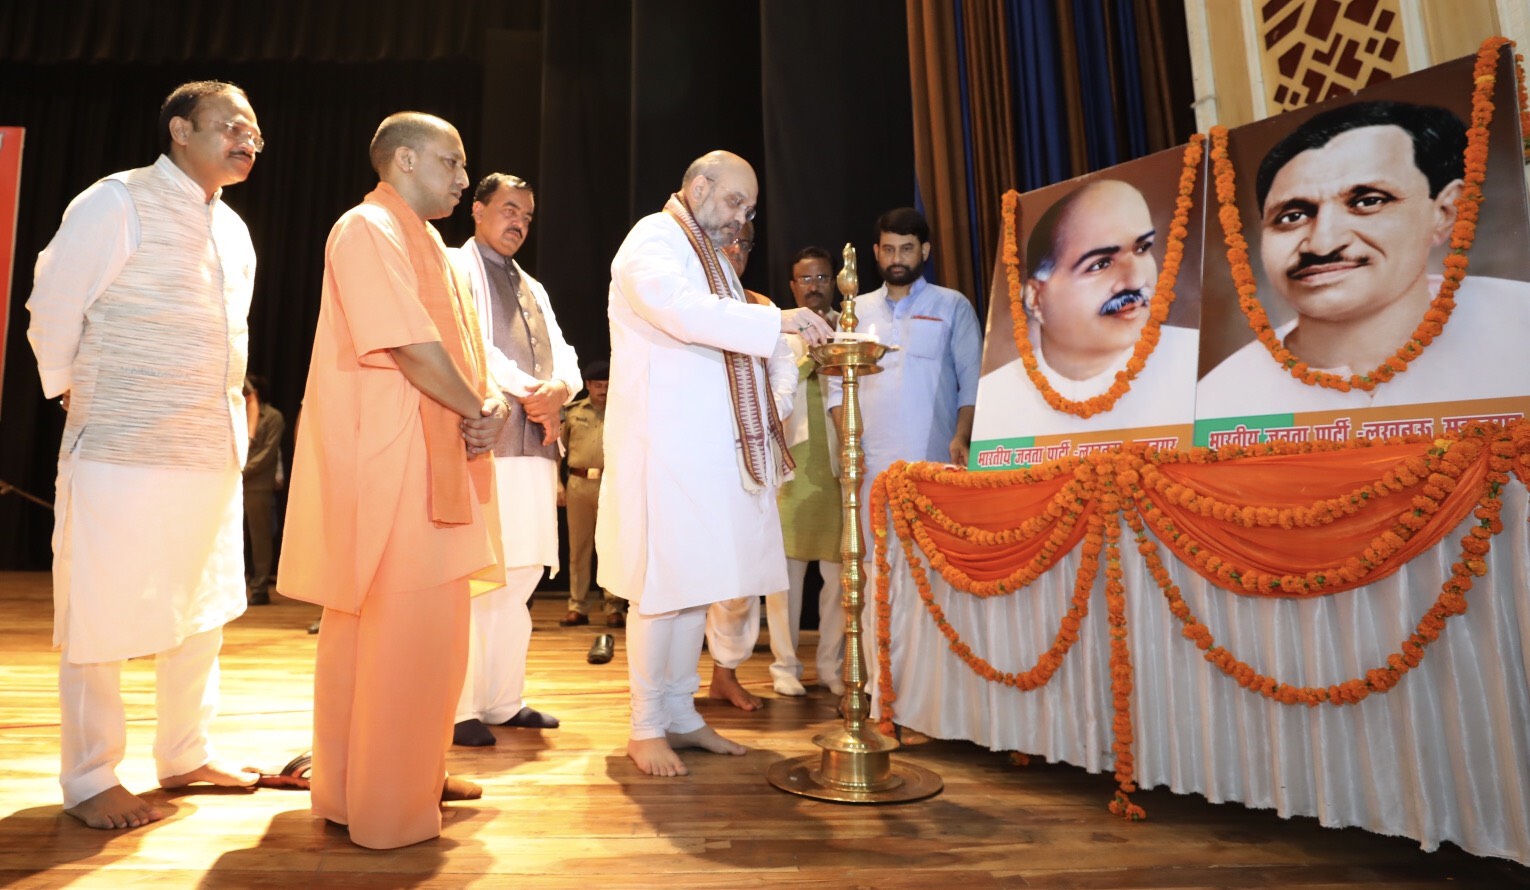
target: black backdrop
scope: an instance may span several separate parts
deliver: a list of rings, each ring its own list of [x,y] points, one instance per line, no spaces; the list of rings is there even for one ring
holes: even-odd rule
[[[31,263],[53,234],[68,200],[100,176],[153,161],[158,104],[177,82],[211,77],[244,86],[270,142],[249,180],[225,195],[249,224],[259,260],[251,319],[251,370],[270,379],[272,402],[291,418],[300,403],[318,304],[323,244],[334,218],[361,198],[375,181],[366,162],[366,144],[381,117],[406,107],[440,114],[462,131],[473,177],[498,169],[527,177],[537,190],[537,222],[518,259],[547,284],[563,331],[584,358],[603,357],[609,347],[604,305],[610,258],[635,218],[658,209],[691,159],[712,148],[731,148],[754,162],[762,183],[758,242],[745,284],[788,303],[786,259],[799,247],[812,242],[833,250],[850,239],[865,253],[876,214],[915,201],[904,4],[882,0],[738,0],[714,4],[696,0],[439,0],[427,5],[385,0],[271,0],[251,7],[184,0],[24,0],[0,5],[0,124],[26,127],[12,300],[0,411],[0,479],[50,500],[63,412],[43,400],[25,334]],[[0,569],[47,568],[52,516],[17,497],[0,495]],[[467,207],[437,225],[450,244],[472,234]]]

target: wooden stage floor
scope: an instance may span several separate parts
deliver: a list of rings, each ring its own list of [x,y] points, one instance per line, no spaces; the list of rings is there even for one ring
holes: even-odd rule
[[[1133,825],[1107,813],[1113,780],[1064,764],[1013,765],[1007,756],[964,743],[913,738],[898,756],[938,772],[945,792],[927,801],[878,808],[824,804],[778,792],[764,780],[769,765],[783,757],[813,753],[811,738],[835,722],[835,702],[819,687],[804,699],[776,698],[769,685],[764,647],[740,671],[747,686],[768,699],[765,709],[749,715],[709,701],[702,710],[724,733],[754,748],[742,759],[688,752],[689,778],[657,779],[639,774],[623,755],[628,713],[622,640],[612,664],[591,667],[583,659],[596,630],[557,627],[563,600],[535,600],[527,700],[563,720],[551,731],[496,729],[497,747],[451,751],[451,770],[485,784],[483,800],[447,806],[443,838],[388,853],[364,850],[308,812],[307,793],[286,791],[147,792],[170,817],[141,830],[106,832],[87,829],[59,811],[56,655],[50,648],[51,601],[45,573],[0,573],[0,885],[28,887],[742,887],[751,885],[917,888],[941,887],[1136,888],[1242,887],[1449,888],[1530,886],[1530,868],[1471,856],[1451,845],[1426,855],[1412,841],[1369,834],[1157,790],[1134,795],[1151,819]],[[277,766],[308,746],[314,637],[304,633],[316,610],[283,599],[251,612],[228,627],[223,657],[223,703],[214,738],[230,762]],[[152,664],[141,659],[125,669],[131,747],[120,776],[132,791],[152,790]]]

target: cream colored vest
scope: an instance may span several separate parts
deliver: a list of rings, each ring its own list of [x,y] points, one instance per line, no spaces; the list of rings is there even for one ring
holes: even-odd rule
[[[141,242],[116,278],[86,311],[85,327],[72,374],[71,404],[62,442],[63,453],[106,463],[183,468],[220,469],[241,466],[247,445],[236,436],[236,418],[245,418],[242,390],[248,350],[246,318],[229,319],[223,268],[212,234],[212,209],[150,166],[121,173],[140,222]]]

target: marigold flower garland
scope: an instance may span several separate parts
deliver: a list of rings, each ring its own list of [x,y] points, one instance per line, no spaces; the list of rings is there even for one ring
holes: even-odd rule
[[[1164,478],[1152,461],[1175,461],[1175,453],[1156,454],[1142,463],[1134,493],[1137,509],[1182,562],[1200,567],[1228,591],[1291,596],[1321,595],[1358,584],[1366,577],[1388,569],[1396,554],[1416,531],[1425,527],[1444,499],[1455,488],[1460,475],[1480,458],[1484,445],[1476,435],[1464,435],[1454,440],[1439,440],[1425,455],[1405,457],[1373,482],[1356,487],[1349,495],[1318,501],[1307,507],[1283,508],[1242,506],[1226,503]],[[1302,574],[1274,575],[1233,564],[1206,544],[1177,528],[1157,503],[1173,503],[1225,523],[1249,527],[1312,528],[1331,523],[1340,516],[1354,514],[1390,494],[1418,489],[1411,501],[1413,510],[1402,513],[1391,528],[1374,537],[1364,551],[1339,565],[1315,567]],[[1282,442],[1270,442],[1239,449],[1246,456],[1338,450],[1376,445],[1361,439],[1343,443],[1309,443],[1299,449]],[[1390,443],[1430,441],[1425,437],[1399,437]]]
[[[1502,491],[1517,463],[1523,465],[1530,436],[1523,423],[1514,431],[1477,428],[1466,435],[1490,438],[1488,456],[1490,469],[1474,515],[1478,520],[1461,540],[1461,555],[1434,604],[1426,611],[1413,632],[1386,661],[1386,666],[1371,669],[1363,676],[1324,686],[1293,686],[1264,675],[1217,644],[1209,628],[1195,617],[1167,570],[1135,504],[1128,504],[1124,512],[1150,573],[1167,600],[1171,613],[1183,624],[1182,634],[1203,650],[1205,659],[1245,688],[1283,704],[1315,706],[1322,704],[1354,704],[1374,693],[1383,693],[1395,687],[1405,674],[1422,662],[1425,648],[1438,639],[1449,618],[1467,611],[1465,595],[1473,585],[1472,577],[1485,576],[1492,536],[1501,530]]]
[[[1394,354],[1370,372],[1345,376],[1314,370],[1283,345],[1260,302],[1237,201],[1236,174],[1228,149],[1228,128],[1221,126],[1211,128],[1211,158],[1227,257],[1240,306],[1251,329],[1281,367],[1302,383],[1347,392],[1353,389],[1368,391],[1400,374],[1441,334],[1455,307],[1454,296],[1466,274],[1469,253],[1475,237],[1488,156],[1490,127],[1494,112],[1493,93],[1499,48],[1513,42],[1496,36],[1483,42],[1479,50],[1473,76],[1474,86],[1462,192],[1455,202],[1457,217],[1450,239],[1450,250],[1444,261],[1444,275],[1438,292],[1413,334]],[[1523,88],[1518,91],[1522,123],[1530,120]]]
[[[932,464],[896,464],[874,482],[871,501],[873,516],[891,518],[875,523],[877,650],[883,731],[893,732],[895,692],[891,667],[891,618],[888,520],[900,542],[921,600],[955,654],[977,675],[1026,692],[1047,684],[1078,639],[1103,552],[1105,556],[1107,624],[1109,628],[1115,770],[1119,787],[1109,809],[1129,819],[1147,816],[1128,796],[1135,788],[1134,733],[1130,707],[1133,682],[1119,541],[1122,516],[1133,531],[1140,555],[1187,637],[1205,652],[1205,659],[1244,687],[1283,704],[1348,704],[1391,689],[1422,660],[1426,648],[1438,638],[1449,618],[1464,612],[1473,577],[1485,576],[1492,537],[1503,529],[1501,491],[1511,474],[1530,484],[1530,421],[1505,427],[1474,423],[1453,436],[1435,440],[1405,436],[1379,443],[1361,439],[1337,444],[1271,442],[1252,446],[1174,453],[1128,448],[1002,474],[956,474]],[[1237,508],[1179,485],[1176,496],[1225,521],[1246,525],[1318,528],[1339,515],[1358,512],[1385,493],[1417,487],[1414,515],[1426,516],[1434,512],[1427,505],[1444,497],[1464,470],[1478,460],[1489,461],[1473,524],[1461,541],[1461,554],[1436,601],[1385,664],[1359,677],[1324,686],[1293,686],[1262,674],[1221,647],[1184,601],[1147,529],[1154,510],[1152,494],[1161,495],[1176,484],[1156,473],[1156,463],[1202,463],[1271,454],[1292,454],[1424,441],[1433,445],[1424,456],[1403,457],[1372,483],[1355,487],[1349,495],[1283,510]],[[890,491],[909,491],[916,480],[975,485],[1028,484],[1054,480],[1066,472],[1073,477],[1064,488],[1087,527],[1070,605],[1050,646],[1029,670],[1003,673],[973,651],[946,618],[918,556],[920,518],[940,514],[934,506],[906,496],[890,509]],[[1363,557],[1371,561],[1385,561],[1374,540]],[[1305,575],[1282,583],[1322,583]],[[960,591],[975,585],[968,579],[951,585]],[[1399,540],[1414,528],[1393,529]],[[948,520],[952,528],[969,528]]]
[[[1132,383],[1159,342],[1161,325],[1166,320],[1175,297],[1174,288],[1182,261],[1190,213],[1194,205],[1193,197],[1204,152],[1205,135],[1196,133],[1185,148],[1175,212],[1171,222],[1164,260],[1150,305],[1150,314],[1126,367],[1103,394],[1082,400],[1071,400],[1058,393],[1040,370],[1030,335],[1023,301],[1016,218],[1020,194],[1011,189],[1003,197],[1002,257],[1005,265],[1015,342],[1028,377],[1051,407],[1058,411],[1085,418],[1111,410],[1119,399],[1129,391]]]
[[[930,470],[915,470],[905,462],[897,462],[882,479],[887,500],[895,505],[894,516],[906,516],[906,525],[900,525],[925,554],[931,565],[948,583],[968,593],[984,598],[1012,593],[1026,586],[1052,567],[1066,551],[1065,546],[1074,535],[1078,519],[1088,511],[1087,499],[1080,495],[1081,485],[1077,460],[1070,462],[1075,475],[1051,500],[1045,509],[1015,529],[992,531],[955,522],[938,509],[930,498],[920,493],[917,484],[921,480],[972,488],[1003,488],[1016,482],[1015,473],[972,473],[947,471],[939,465],[912,465],[934,468]],[[947,532],[975,544],[997,546],[1034,539],[1047,531],[1047,538],[1037,555],[1004,578],[990,581],[976,581],[950,563],[918,518],[919,514],[926,515]]]
[[[1082,624],[1088,613],[1088,601],[1098,569],[1098,560],[1103,544],[1103,521],[1095,510],[1087,513],[1087,531],[1082,541],[1080,566],[1070,607],[1062,619],[1052,644],[1030,669],[1019,672],[1002,672],[974,653],[945,618],[944,610],[935,602],[928,575],[916,553],[914,529],[918,527],[917,506],[906,500],[892,510],[890,521],[899,539],[922,602],[953,650],[977,675],[1027,692],[1046,684],[1079,637]],[[890,619],[889,582],[891,567],[887,557],[889,535],[883,522],[876,522],[874,556],[878,570],[875,602],[878,619],[877,643],[882,729],[891,734],[896,696],[893,692],[890,661]],[[892,489],[901,487],[910,476],[928,472],[929,464],[911,465],[900,461],[878,477],[873,486],[871,501],[872,517],[885,517]],[[955,587],[971,594],[982,584],[968,580],[965,585],[953,581]],[[964,479],[982,479],[992,474],[961,474]]]
[[[1103,517],[1106,564],[1105,590],[1110,641],[1109,667],[1112,693],[1114,774],[1119,786],[1108,809],[1114,814],[1136,821],[1146,819],[1146,813],[1141,807],[1132,803],[1128,795],[1136,790],[1134,760],[1134,730],[1131,718],[1131,694],[1133,687],[1133,670],[1127,641],[1128,625],[1125,608],[1125,590],[1120,552],[1122,498],[1116,488],[1116,468],[1106,453],[1095,461]]]

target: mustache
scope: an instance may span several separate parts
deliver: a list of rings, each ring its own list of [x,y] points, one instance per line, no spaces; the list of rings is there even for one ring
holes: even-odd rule
[[[1106,317],[1114,315],[1138,305],[1144,305],[1149,301],[1149,296],[1145,289],[1132,289],[1117,293],[1108,299],[1101,307],[1098,314]]]
[[[1299,252],[1296,263],[1286,270],[1286,277],[1295,277],[1309,270],[1313,267],[1336,264],[1346,264],[1359,266],[1368,264],[1369,260],[1363,257],[1347,257],[1341,249],[1321,255],[1304,252]]]

